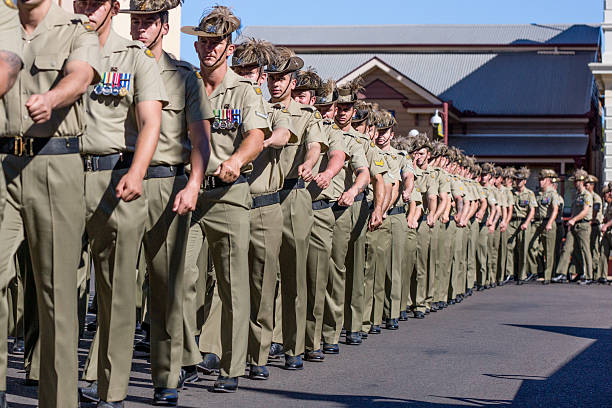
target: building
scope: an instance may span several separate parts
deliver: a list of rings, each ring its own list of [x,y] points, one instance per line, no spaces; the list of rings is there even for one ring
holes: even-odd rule
[[[601,40],[600,27],[596,25],[402,25],[380,26],[248,26],[243,31],[243,36],[261,38],[293,49],[324,78],[333,78],[341,83],[360,76],[365,80],[364,97],[393,112],[399,123],[396,133],[404,134],[414,128],[434,134],[430,119],[437,109],[443,119],[446,137],[450,145],[455,145],[484,161],[531,166],[533,178],[540,167],[552,167],[562,174],[569,174],[577,166],[599,175],[602,158],[601,117],[598,90],[587,64],[599,61]]]
[[[181,16],[181,7],[177,7],[169,12],[169,23],[171,28],[168,34],[164,38],[164,50],[180,58],[180,38]],[[120,14],[113,19],[113,27],[117,32],[117,33],[126,38],[131,38],[130,31],[130,18],[128,14]],[[70,12],[74,12],[72,0],[55,0],[61,7]],[[120,0],[121,8],[125,9],[129,8],[129,0]]]

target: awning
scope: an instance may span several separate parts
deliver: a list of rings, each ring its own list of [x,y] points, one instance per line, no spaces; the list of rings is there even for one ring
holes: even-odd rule
[[[455,146],[462,149],[467,155],[505,157],[585,157],[589,139],[588,135],[582,134],[530,134],[526,135],[498,134],[470,134],[466,135],[449,135],[449,145]]]

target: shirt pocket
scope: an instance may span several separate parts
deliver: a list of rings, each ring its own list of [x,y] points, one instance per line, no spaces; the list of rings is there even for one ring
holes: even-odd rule
[[[48,54],[46,55],[36,55],[34,62],[35,73],[33,76],[38,83],[39,89],[44,90],[51,89],[61,78],[63,76],[62,71],[67,55]]]
[[[183,111],[185,107],[185,95],[183,94],[176,94],[174,95],[169,95],[168,98],[168,102],[163,108],[163,110],[174,111]]]

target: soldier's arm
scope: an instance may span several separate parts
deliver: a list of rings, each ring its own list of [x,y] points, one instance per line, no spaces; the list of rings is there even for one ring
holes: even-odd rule
[[[413,190],[414,186],[414,175],[412,172],[406,171],[403,175],[403,199],[406,203],[410,201],[410,196]]]
[[[305,182],[309,182],[313,180],[314,176],[312,173],[312,169],[316,164],[320,155],[321,151],[321,144],[317,142],[313,142],[308,144],[304,162],[298,167],[298,174]]]
[[[427,217],[427,223],[430,227],[434,226],[437,219],[435,216],[435,214],[438,208],[438,196],[436,195],[427,196],[429,213]]]
[[[55,87],[44,93],[31,95],[25,105],[27,107],[30,116],[35,123],[43,123],[49,120],[54,109],[65,107],[71,105],[87,91],[87,87],[91,84],[94,78],[94,71],[90,64],[83,61],[76,60],[67,62],[64,72],[64,76]]]
[[[274,128],[270,137],[264,140],[264,148],[271,147],[276,149],[280,149],[284,147],[289,142],[291,135],[290,129],[283,127],[277,127],[279,128]]]
[[[408,227],[413,229],[417,227],[418,226],[418,222],[417,221],[420,216],[420,210],[417,206],[417,203],[414,201],[410,201],[408,213],[407,217],[407,221]]]
[[[385,195],[383,203],[383,220],[387,216],[386,214],[390,206],[391,201],[393,193],[393,183],[384,183],[385,193]]]
[[[354,182],[352,186],[346,191],[342,194],[338,200],[338,205],[344,206],[348,207],[352,205],[356,196],[365,190],[369,182],[369,171],[367,167],[360,167],[355,170],[356,177]]]
[[[240,169],[244,166],[250,163],[260,154],[263,149],[264,133],[262,129],[255,128],[247,131],[243,135],[243,139],[240,145],[234,153],[225,161],[221,163],[213,175],[218,177],[225,182],[234,182],[240,175]]]
[[[592,206],[588,205],[585,205],[585,206],[581,212],[574,217],[569,220],[568,223],[569,225],[573,225],[577,222],[585,218],[591,211],[592,213]]]
[[[384,202],[385,194],[385,186],[382,174],[376,174],[371,180],[373,185],[374,197],[374,209],[370,218],[368,227],[370,231],[377,229],[382,223],[382,211]]]
[[[3,50],[0,50],[0,98],[11,89],[14,84],[23,65],[22,61],[15,53]]]
[[[136,104],[136,115],[138,122],[139,133],[137,138],[133,160],[128,173],[123,176],[116,187],[116,196],[127,202],[134,200],[141,196],[143,187],[142,183],[158,143],[160,133],[162,101],[142,101]]]
[[[440,192],[440,202],[436,209],[435,213],[434,214],[434,220],[438,220],[440,217],[445,211],[448,204],[449,197],[447,193],[445,192]]]
[[[545,229],[549,232],[556,221],[556,219],[558,214],[559,208],[558,206],[553,204],[552,207],[553,209],[550,217],[546,225]]]
[[[330,185],[332,179],[339,173],[343,166],[346,158],[346,153],[341,150],[331,150],[327,152],[329,159],[327,165],[324,171],[319,173],[315,176],[314,180],[320,188],[325,189]]]
[[[482,221],[483,218],[488,206],[488,203],[486,199],[485,198],[481,198],[483,199],[480,199],[480,207],[477,213],[476,212],[476,217],[480,223],[481,220]]]
[[[392,208],[397,201],[399,196],[399,190],[400,182],[398,181],[394,183],[393,182],[391,193],[391,198],[388,209],[389,210]]]
[[[535,207],[530,207],[527,217],[525,221],[521,227],[521,229],[525,230],[530,224],[535,215]]]

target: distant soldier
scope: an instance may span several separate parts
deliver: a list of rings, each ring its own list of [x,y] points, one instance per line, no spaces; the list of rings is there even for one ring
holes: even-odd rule
[[[593,195],[593,214],[591,224],[591,237],[590,244],[593,262],[593,280],[597,280],[599,277],[599,270],[600,264],[599,260],[601,245],[601,227],[604,218],[602,197],[595,192],[595,187],[599,180],[593,175],[589,175],[585,184],[586,189]]]
[[[592,194],[585,188],[585,182],[588,177],[588,173],[582,169],[578,169],[570,179],[573,180],[576,190],[576,196],[572,205],[571,217],[567,222],[569,230],[566,239],[556,271],[556,276],[555,281],[562,281],[568,272],[570,257],[574,251],[578,254],[582,264],[577,269],[581,284],[587,284],[591,283],[593,270],[590,246],[590,223],[592,219],[593,209],[593,201]]]
[[[600,257],[599,275],[597,282],[601,284],[607,284],[608,268],[608,264],[610,253],[612,249],[612,183],[608,183],[604,188],[602,192],[606,206],[604,213],[604,222],[602,225],[601,229],[603,236]]]
[[[508,243],[508,261],[507,268],[510,273],[515,273],[515,280],[518,285],[523,284],[527,278],[527,263],[528,249],[532,234],[531,223],[535,215],[537,205],[535,194],[525,186],[530,175],[529,168],[523,167],[515,174],[516,185],[514,192],[514,199],[513,214],[510,224],[510,230],[511,234]]]

